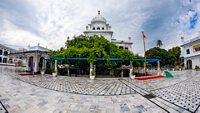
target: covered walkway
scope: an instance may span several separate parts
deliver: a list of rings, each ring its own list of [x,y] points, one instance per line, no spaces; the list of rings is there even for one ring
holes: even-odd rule
[[[54,70],[57,74],[58,72],[58,62],[69,61],[86,61],[89,63],[83,68],[86,68],[88,64],[88,73],[91,78],[91,76],[95,76],[99,73],[96,74],[96,70],[98,69],[95,64],[96,63],[103,61],[118,61],[123,63],[124,62],[128,62],[128,65],[122,65],[119,67],[114,69],[121,70],[117,72],[120,73],[120,77],[123,77],[124,76],[124,72],[128,74],[128,76],[131,76],[132,74],[134,65],[133,64],[134,61],[140,61],[148,63],[153,63],[153,62],[155,63],[156,61],[157,65],[157,72],[160,73],[160,59],[151,59],[147,58],[149,59],[141,58],[130,59],[116,58],[110,58],[106,59],[102,58],[98,58],[94,61],[92,62],[91,63],[89,58],[62,58],[58,57],[51,59],[51,60],[55,61],[54,68]],[[70,75],[69,68],[67,68],[67,75]],[[112,75],[115,72],[111,72]],[[68,67],[70,67],[69,65]],[[124,71],[125,70],[127,71]]]

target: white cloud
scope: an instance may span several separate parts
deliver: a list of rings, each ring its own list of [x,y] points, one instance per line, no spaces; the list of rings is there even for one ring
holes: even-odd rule
[[[163,1],[165,0],[158,1],[136,0],[132,1],[128,0],[101,0],[103,1],[95,0],[83,0],[85,1],[77,0],[18,0],[14,1],[10,0],[4,0],[0,4],[0,25],[2,26],[0,29],[0,36],[1,42],[16,45],[21,44],[19,45],[27,46],[28,44],[35,45],[39,42],[43,45],[46,46],[46,45],[50,48],[57,49],[64,45],[67,36],[73,37],[72,36],[81,34],[85,30],[85,26],[90,23],[91,19],[96,15],[98,10],[101,10],[102,14],[107,20],[112,27],[114,33],[114,37],[118,39],[122,39],[126,40],[130,37],[132,37],[134,43],[133,47],[134,53],[138,53],[143,54],[143,46],[141,32],[143,29],[148,37],[147,42],[147,47],[150,48],[154,46],[157,39],[163,40],[164,48],[169,48],[176,45],[180,45],[180,41],[179,37],[181,32],[181,28],[185,27],[184,22],[188,23],[188,18],[185,17],[186,11],[191,8],[196,10],[198,13],[200,12],[199,7],[200,4],[193,0],[190,2],[189,0],[185,0],[181,2],[173,0]],[[194,34],[200,27],[199,20],[196,28],[192,30],[191,34]],[[183,24],[175,24],[177,19],[180,19]]]
[[[30,32],[25,30],[23,30],[14,25],[8,21],[4,20],[4,23],[2,27],[5,30],[1,30],[0,39],[1,39],[0,43],[6,44],[9,45],[13,45],[17,48],[16,49],[30,45],[34,46],[35,45],[39,43],[44,46],[47,46],[47,41],[42,38],[37,36]]]

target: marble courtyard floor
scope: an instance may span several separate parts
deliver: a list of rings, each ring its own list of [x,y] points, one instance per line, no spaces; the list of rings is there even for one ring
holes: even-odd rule
[[[171,72],[176,76],[173,78],[162,78],[151,80],[143,81],[133,80],[126,78],[121,79],[115,78],[109,78],[90,80],[89,78],[81,77],[73,77],[61,76],[54,78],[50,75],[38,76],[20,76],[14,71],[14,67],[0,67],[0,101],[2,105],[0,103],[0,113],[5,113],[6,109],[10,113],[90,113],[88,112],[97,113],[163,113],[167,112],[174,113],[200,113],[200,72],[196,71],[177,71]]]

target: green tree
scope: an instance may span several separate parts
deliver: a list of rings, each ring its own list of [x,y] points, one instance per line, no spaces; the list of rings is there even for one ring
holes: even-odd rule
[[[153,47],[155,48],[152,48],[147,51],[146,50],[146,54],[147,58],[157,58],[161,60],[161,66],[175,66],[180,65],[181,61],[180,63],[181,48],[179,47],[174,47],[168,50],[168,51],[164,49],[157,47]]]
[[[146,54],[147,58],[156,58],[161,60],[161,66],[168,65],[168,61],[169,57],[168,55],[168,51],[167,51],[164,49],[162,49],[158,47],[153,47],[155,48],[152,48],[146,51]]]
[[[114,44],[106,39],[102,36],[98,36],[96,35],[92,36],[88,36],[80,35],[81,36],[74,37],[74,39],[73,40],[69,40],[65,42],[66,50],[65,48],[61,50],[55,51],[53,51],[51,56],[52,58],[56,57],[69,58],[88,58],[89,60],[87,61],[92,62],[96,61],[97,58],[104,58],[105,60],[105,61],[99,63],[102,63],[102,66],[108,66],[112,67],[117,65],[118,63],[114,61],[109,61],[108,58],[119,58],[128,59],[130,60],[134,58],[138,57],[138,55],[135,55],[131,52],[127,50],[120,49]]]
[[[62,47],[61,46],[60,51],[64,50],[64,47]]]
[[[157,40],[156,44],[158,48],[159,47],[160,48],[163,44],[161,40]]]
[[[171,65],[172,64],[174,66],[180,65],[180,61],[181,49],[180,47],[173,47],[173,48],[168,50],[168,52],[170,57],[169,61]]]

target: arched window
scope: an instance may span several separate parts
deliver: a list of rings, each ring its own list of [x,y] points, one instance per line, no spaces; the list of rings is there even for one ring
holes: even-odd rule
[[[93,27],[93,30],[95,30],[95,27]]]
[[[9,59],[8,63],[13,63],[12,59]]]
[[[3,63],[7,63],[7,58],[3,58]]]
[[[8,55],[8,51],[4,51],[4,56],[7,56]]]
[[[100,30],[100,27],[97,27],[97,30]]]
[[[104,30],[104,27],[102,27],[102,30]]]
[[[2,50],[0,48],[0,55],[2,55]]]
[[[2,61],[2,57],[0,57],[0,64]]]
[[[124,47],[123,46],[119,46],[119,49],[123,49]]]

